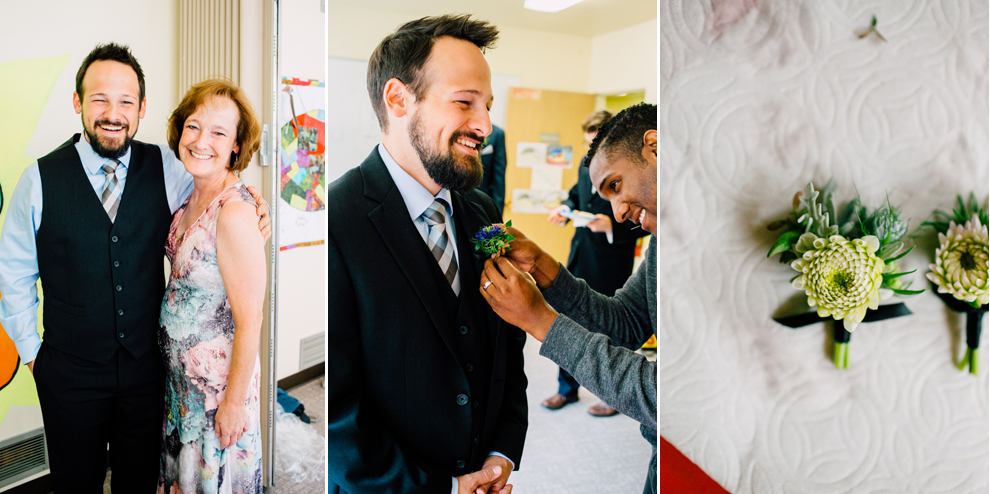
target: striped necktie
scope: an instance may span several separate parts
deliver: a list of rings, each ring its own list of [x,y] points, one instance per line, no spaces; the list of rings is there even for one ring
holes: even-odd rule
[[[112,159],[112,161],[102,166],[102,170],[105,174],[105,181],[103,186],[101,198],[103,206],[111,221],[114,222],[120,202],[121,188],[115,174],[116,168],[122,163],[116,159]]]
[[[429,228],[427,239],[427,245],[440,267],[455,294],[459,296],[460,282],[456,272],[458,268],[455,256],[453,243],[449,239],[446,226],[446,202],[442,199],[435,199],[433,203],[427,208],[421,216],[426,222]]]

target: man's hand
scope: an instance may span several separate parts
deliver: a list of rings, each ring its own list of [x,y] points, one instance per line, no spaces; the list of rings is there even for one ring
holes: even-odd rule
[[[31,361],[26,363],[27,366],[32,374],[33,376],[33,372],[34,360]]]
[[[490,484],[500,479],[502,471],[502,467],[497,465],[493,466],[487,466],[476,472],[457,477],[458,487],[458,494],[486,494],[482,487],[483,486]],[[511,494],[512,485],[507,485],[497,494]]]
[[[565,205],[558,206],[548,217],[547,221],[557,226],[562,227],[566,225],[568,218],[560,214],[562,212],[566,212],[571,211],[569,207]]]
[[[500,494],[507,485],[507,481],[512,471],[512,465],[509,460],[501,456],[495,455],[490,455],[483,464],[482,471],[494,466],[498,466],[502,472],[496,480],[486,485],[479,486],[486,494]],[[507,487],[511,490],[511,485]]]
[[[612,233],[612,220],[606,215],[600,213],[595,215],[596,218],[587,225],[587,228],[596,233]]]
[[[513,262],[504,257],[500,257],[494,260],[486,260],[479,288],[480,292],[493,309],[504,321],[521,329],[530,334],[540,341],[544,339],[558,313],[546,303],[539,289],[531,278],[517,268]]]
[[[251,186],[247,186],[247,190],[258,205],[257,209],[257,213],[260,218],[259,221],[259,228],[265,241],[267,241],[271,236],[271,222],[269,205],[265,201],[255,187]]]
[[[516,239],[510,242],[511,250],[505,252],[504,256],[512,260],[517,268],[532,275],[540,289],[545,289],[550,287],[559,272],[560,266],[556,260],[518,230],[511,227],[507,231]]]

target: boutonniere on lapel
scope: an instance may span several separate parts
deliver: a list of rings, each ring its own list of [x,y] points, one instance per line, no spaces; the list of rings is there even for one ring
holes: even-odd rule
[[[836,368],[848,369],[848,346],[852,333],[860,323],[878,321],[912,314],[903,303],[879,306],[882,289],[903,296],[920,294],[923,290],[908,290],[910,283],[902,283],[900,278],[916,271],[902,271],[896,262],[912,250],[901,241],[907,231],[907,222],[900,219],[900,210],[889,203],[871,212],[856,198],[837,216],[832,197],[834,187],[831,181],[820,191],[811,184],[795,195],[790,216],[769,226],[771,230],[782,229],[782,233],[769,252],[768,257],[780,254],[780,260],[799,273],[790,281],[793,287],[806,293],[808,307],[815,307],[817,312],[774,318],[778,322],[793,329],[833,318],[834,362]]]
[[[511,250],[509,243],[516,238],[508,233],[508,228],[512,226],[511,220],[506,223],[497,223],[483,227],[477,232],[471,240],[474,243],[475,251],[483,251],[487,257],[494,257],[502,254],[506,251]]]
[[[958,206],[951,215],[939,210],[933,211],[934,221],[927,221],[922,225],[932,227],[938,234],[939,245],[934,254],[934,263],[929,266],[930,271],[925,275],[937,290],[937,294],[950,310],[967,314],[967,326],[966,336],[967,350],[957,368],[964,371],[968,365],[970,374],[979,375],[978,352],[982,328],[982,320],[990,301],[990,287],[988,283],[988,217],[986,209],[979,207],[975,195],[971,193],[968,202],[964,202],[961,196],[957,196]]]

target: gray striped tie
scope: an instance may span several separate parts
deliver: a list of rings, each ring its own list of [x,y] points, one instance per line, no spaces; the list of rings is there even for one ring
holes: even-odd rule
[[[103,206],[111,221],[114,222],[116,216],[120,201],[121,188],[115,174],[116,167],[121,164],[119,160],[114,159],[101,167],[104,173],[106,178],[104,183],[101,197]]]
[[[427,245],[435,258],[455,294],[459,295],[460,283],[457,273],[458,269],[453,244],[449,240],[446,225],[446,202],[441,199],[435,199],[431,206],[427,208],[421,216],[429,226]]]

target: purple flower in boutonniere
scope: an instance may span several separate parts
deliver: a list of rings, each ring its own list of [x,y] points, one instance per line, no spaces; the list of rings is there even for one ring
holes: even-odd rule
[[[493,224],[482,228],[473,236],[472,241],[475,246],[475,250],[483,251],[488,256],[493,256],[501,254],[510,249],[509,243],[516,238],[508,233],[508,229],[512,224],[511,220],[504,224],[500,223]]]

